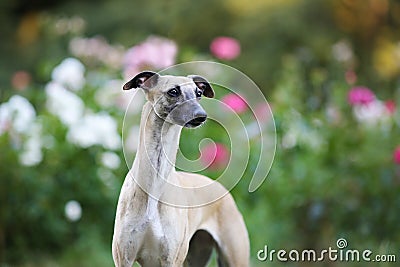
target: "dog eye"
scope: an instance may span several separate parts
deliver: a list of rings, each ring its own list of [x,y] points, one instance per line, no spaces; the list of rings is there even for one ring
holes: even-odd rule
[[[173,88],[168,91],[167,92],[168,95],[172,97],[176,97],[180,95],[180,90],[178,86],[174,88]]]
[[[196,97],[198,97],[198,98],[202,96],[203,92],[200,90],[196,90]]]

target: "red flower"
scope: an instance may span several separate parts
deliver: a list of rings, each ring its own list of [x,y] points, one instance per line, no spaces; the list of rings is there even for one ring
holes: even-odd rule
[[[393,154],[393,159],[395,163],[400,165],[400,146],[398,146],[395,150]]]
[[[367,105],[372,102],[376,99],[375,95],[369,88],[361,86],[356,86],[358,87],[354,87],[349,91],[348,96],[348,100],[351,105]]]
[[[210,46],[210,50],[214,56],[220,59],[227,60],[231,60],[239,56],[241,48],[239,43],[236,39],[229,37],[216,37],[212,42]]]
[[[395,113],[396,109],[396,103],[392,100],[388,100],[385,102],[385,106],[387,110],[391,115]]]
[[[200,159],[204,166],[208,167],[211,169],[218,169],[225,166],[227,163],[229,159],[229,154],[230,154],[228,150],[223,144],[219,143],[213,144],[215,143],[212,143],[207,145],[201,149],[201,154]]]

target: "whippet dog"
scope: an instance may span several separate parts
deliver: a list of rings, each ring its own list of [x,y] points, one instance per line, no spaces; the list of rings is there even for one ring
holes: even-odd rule
[[[207,266],[212,250],[216,248],[219,266],[246,267],[249,263],[249,241],[245,223],[232,197],[222,185],[202,175],[175,171],[175,161],[182,127],[195,128],[206,122],[207,114],[199,103],[201,96],[214,98],[214,92],[209,82],[200,76],[171,76],[145,71],[137,75],[125,84],[123,89],[140,88],[144,90],[147,101],[143,108],[141,119],[138,150],[132,167],[126,177],[121,190],[117,207],[112,247],[113,259],[117,267],[131,267],[136,260],[141,266],[150,267]],[[217,200],[207,204],[210,195],[223,196]],[[206,190],[196,190],[207,185],[213,185]],[[193,205],[204,200],[205,205]]]

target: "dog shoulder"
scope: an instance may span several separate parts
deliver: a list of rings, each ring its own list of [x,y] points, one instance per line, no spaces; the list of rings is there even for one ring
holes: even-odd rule
[[[217,181],[214,180],[206,176],[200,174],[184,172],[176,172],[177,177],[181,185],[185,186],[186,187],[200,187],[208,185],[212,183],[215,183],[219,190],[221,190],[225,192],[228,192],[224,186]]]
[[[218,207],[216,206],[221,206],[221,208],[235,209],[236,205],[232,195],[230,193],[221,183],[206,176],[200,174],[183,172],[177,172],[176,174],[181,185],[188,188],[199,188],[207,186],[212,184],[212,186],[208,188],[206,194],[214,196],[219,200],[213,203],[213,206]],[[202,195],[197,195],[196,198],[204,198],[209,200],[209,198]]]

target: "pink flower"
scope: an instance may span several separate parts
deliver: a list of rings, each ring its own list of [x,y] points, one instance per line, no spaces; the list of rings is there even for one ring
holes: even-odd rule
[[[400,146],[398,146],[395,150],[393,154],[393,159],[395,163],[400,165]]]
[[[76,37],[71,40],[69,44],[69,48],[72,54],[77,57],[83,59],[92,64],[95,63],[102,63],[112,68],[116,69],[120,69],[122,66],[123,56],[125,52],[122,46],[114,46],[109,44],[102,36],[97,36],[92,38],[86,38]]]
[[[133,47],[126,52],[124,59],[125,75],[129,77],[133,75],[142,70],[149,69],[160,69],[168,67],[174,64],[177,52],[177,45],[172,41],[168,39],[154,36],[150,36],[143,42]]]
[[[387,100],[385,103],[386,110],[388,111],[390,115],[394,114],[396,110],[396,103],[392,100]]]
[[[215,143],[210,143],[212,144],[207,145],[201,149],[201,154],[200,159],[204,166],[208,167],[211,169],[220,169],[220,168],[225,166],[227,163],[229,159],[230,152],[228,150],[223,144],[219,143],[213,144]]]
[[[354,87],[349,91],[348,96],[348,100],[351,105],[367,105],[372,102],[376,99],[375,95],[369,88],[361,86],[357,86],[359,87]]]
[[[240,96],[236,94],[232,93],[231,94],[225,95],[221,100],[222,102],[231,108],[237,113],[241,113],[247,110],[247,105],[244,99]]]
[[[220,59],[225,60],[230,60],[234,59],[238,56],[239,56],[241,48],[239,43],[236,39],[229,37],[216,37],[212,42],[210,46],[210,50],[214,56]]]

